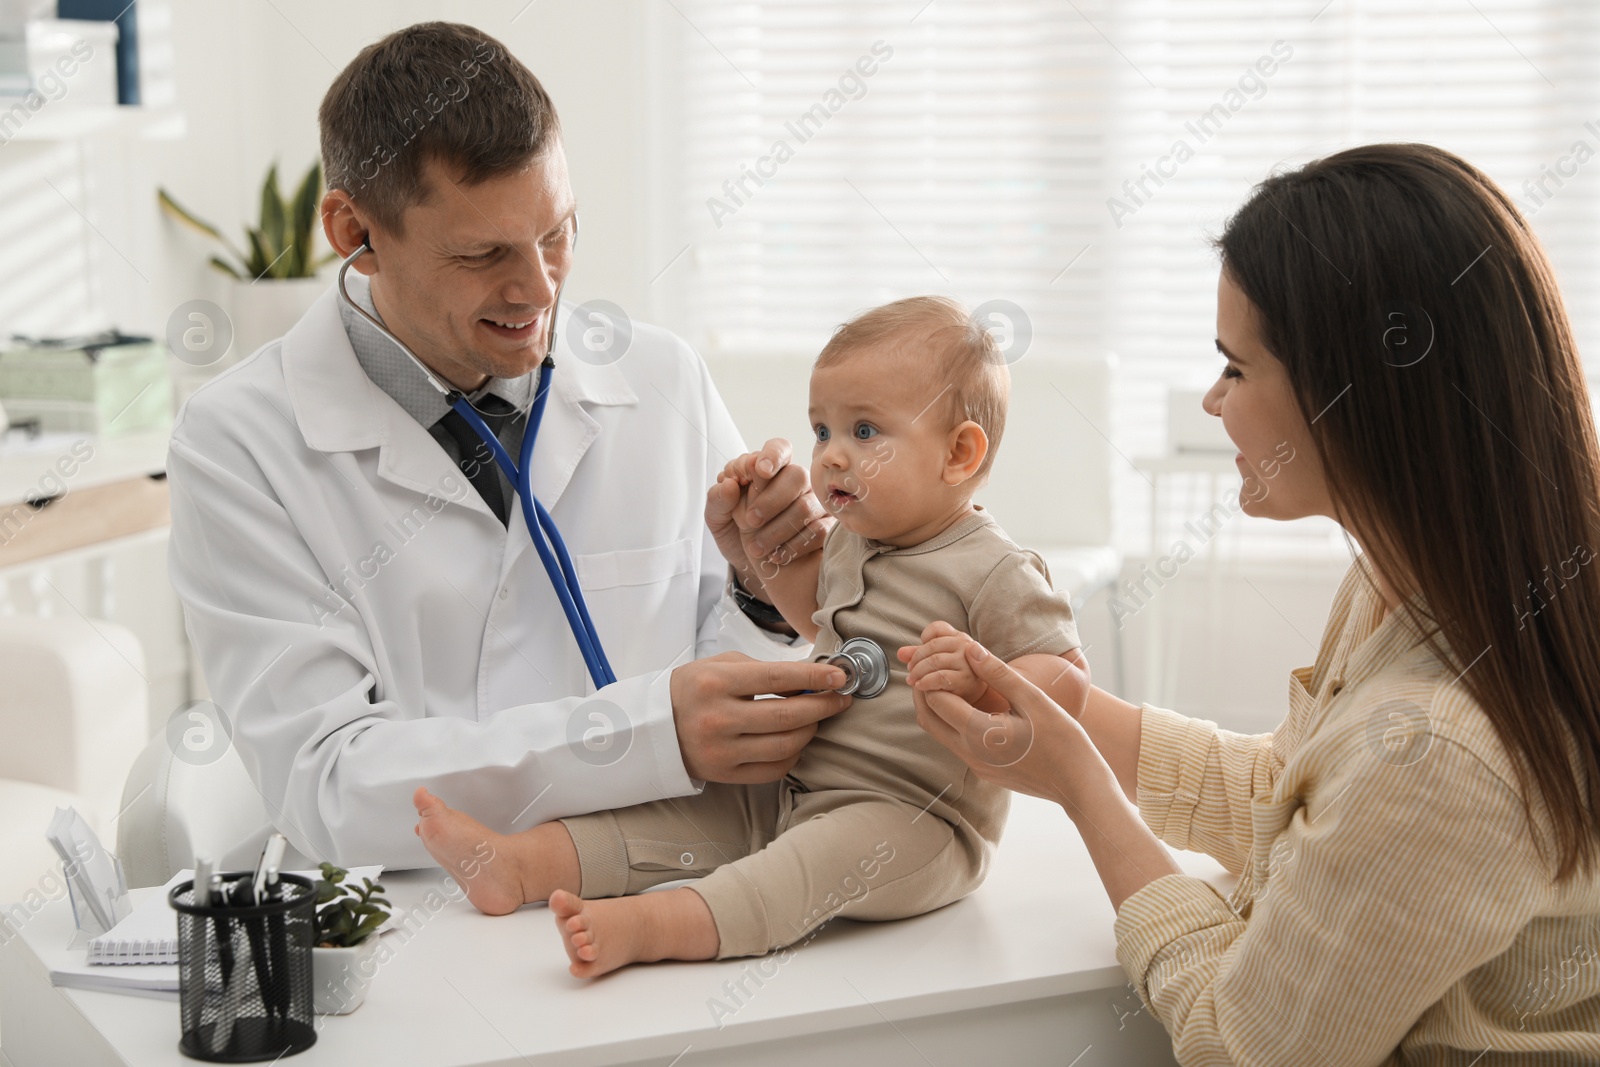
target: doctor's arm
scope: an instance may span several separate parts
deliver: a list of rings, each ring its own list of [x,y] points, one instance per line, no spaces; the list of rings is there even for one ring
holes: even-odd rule
[[[626,751],[603,761],[573,739],[592,727],[591,707],[581,696],[503,708],[477,719],[427,713],[427,691],[386,692],[384,659],[358,610],[334,595],[325,572],[269,480],[241,444],[215,425],[196,432],[206,445],[197,448],[179,423],[167,463],[172,491],[171,580],[184,605],[186,624],[214,699],[231,723],[231,736],[274,823],[307,855],[345,865],[380,862],[397,869],[432,864],[414,833],[411,794],[419,784],[504,831],[564,816],[693,792],[673,715],[673,670],[622,679],[606,689],[606,705],[629,718]],[[360,478],[349,456],[329,456],[329,463],[353,465],[297,487],[310,514],[317,494],[338,492],[345,477]]]

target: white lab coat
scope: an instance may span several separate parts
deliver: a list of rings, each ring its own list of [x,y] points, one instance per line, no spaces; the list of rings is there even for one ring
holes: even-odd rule
[[[577,359],[558,338],[552,388],[532,463],[532,486],[566,537],[598,633],[619,681],[597,695],[519,511],[505,529],[427,431],[367,378],[351,349],[331,287],[289,332],[195,393],[174,425],[168,467],[173,502],[170,571],[212,698],[230,720],[234,741],[278,828],[305,854],[347,865],[373,863],[404,869],[432,864],[413,831],[412,791],[420,784],[499,830],[520,829],[558,817],[699,791],[683,767],[669,696],[670,667],[729,648],[767,659],[803,659],[810,646],[782,642],[751,624],[723,594],[727,566],[703,522],[704,491],[743,444],[697,353],[669,332],[636,323],[626,355],[607,367]]]

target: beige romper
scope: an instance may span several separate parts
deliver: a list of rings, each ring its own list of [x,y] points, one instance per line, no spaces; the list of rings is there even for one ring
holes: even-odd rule
[[[563,819],[578,851],[583,898],[633,894],[662,882],[700,875],[690,887],[704,898],[718,927],[721,958],[762,954],[795,942],[836,914],[862,920],[887,920],[921,914],[961,898],[981,884],[1005,823],[1010,792],[979,777],[918,725],[899,647],[920,643],[920,633],[929,622],[943,619],[1007,661],[1029,653],[1058,655],[1079,646],[1069,600],[1052,589],[1043,560],[1011,542],[981,507],[924,543],[899,549],[834,527],[824,546],[817,596],[815,656],[820,659],[854,636],[876,640],[888,655],[892,676],[884,692],[824,721],[791,773],[780,781],[755,785],[707,784],[701,793]]]

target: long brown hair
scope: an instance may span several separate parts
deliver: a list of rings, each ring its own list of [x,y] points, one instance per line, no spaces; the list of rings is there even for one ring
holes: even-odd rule
[[[1558,882],[1600,861],[1600,562],[1600,455],[1581,363],[1551,268],[1536,238],[1507,196],[1479,170],[1444,150],[1420,144],[1379,144],[1344,151],[1262,182],[1217,239],[1225,271],[1256,307],[1267,347],[1284,365],[1323,462],[1337,514],[1402,600],[1420,592],[1424,606],[1412,617],[1487,715],[1516,768],[1531,824],[1530,783],[1538,789],[1553,822]]]

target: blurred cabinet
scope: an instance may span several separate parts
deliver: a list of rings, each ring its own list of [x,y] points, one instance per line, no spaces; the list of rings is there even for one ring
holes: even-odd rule
[[[162,433],[98,440],[60,436],[0,451],[0,616],[75,619],[88,629],[103,619],[128,627],[143,646],[152,732],[161,727],[170,713],[191,698],[191,657],[183,627],[181,607],[168,581],[166,559],[170,522],[165,474],[166,435]]]

